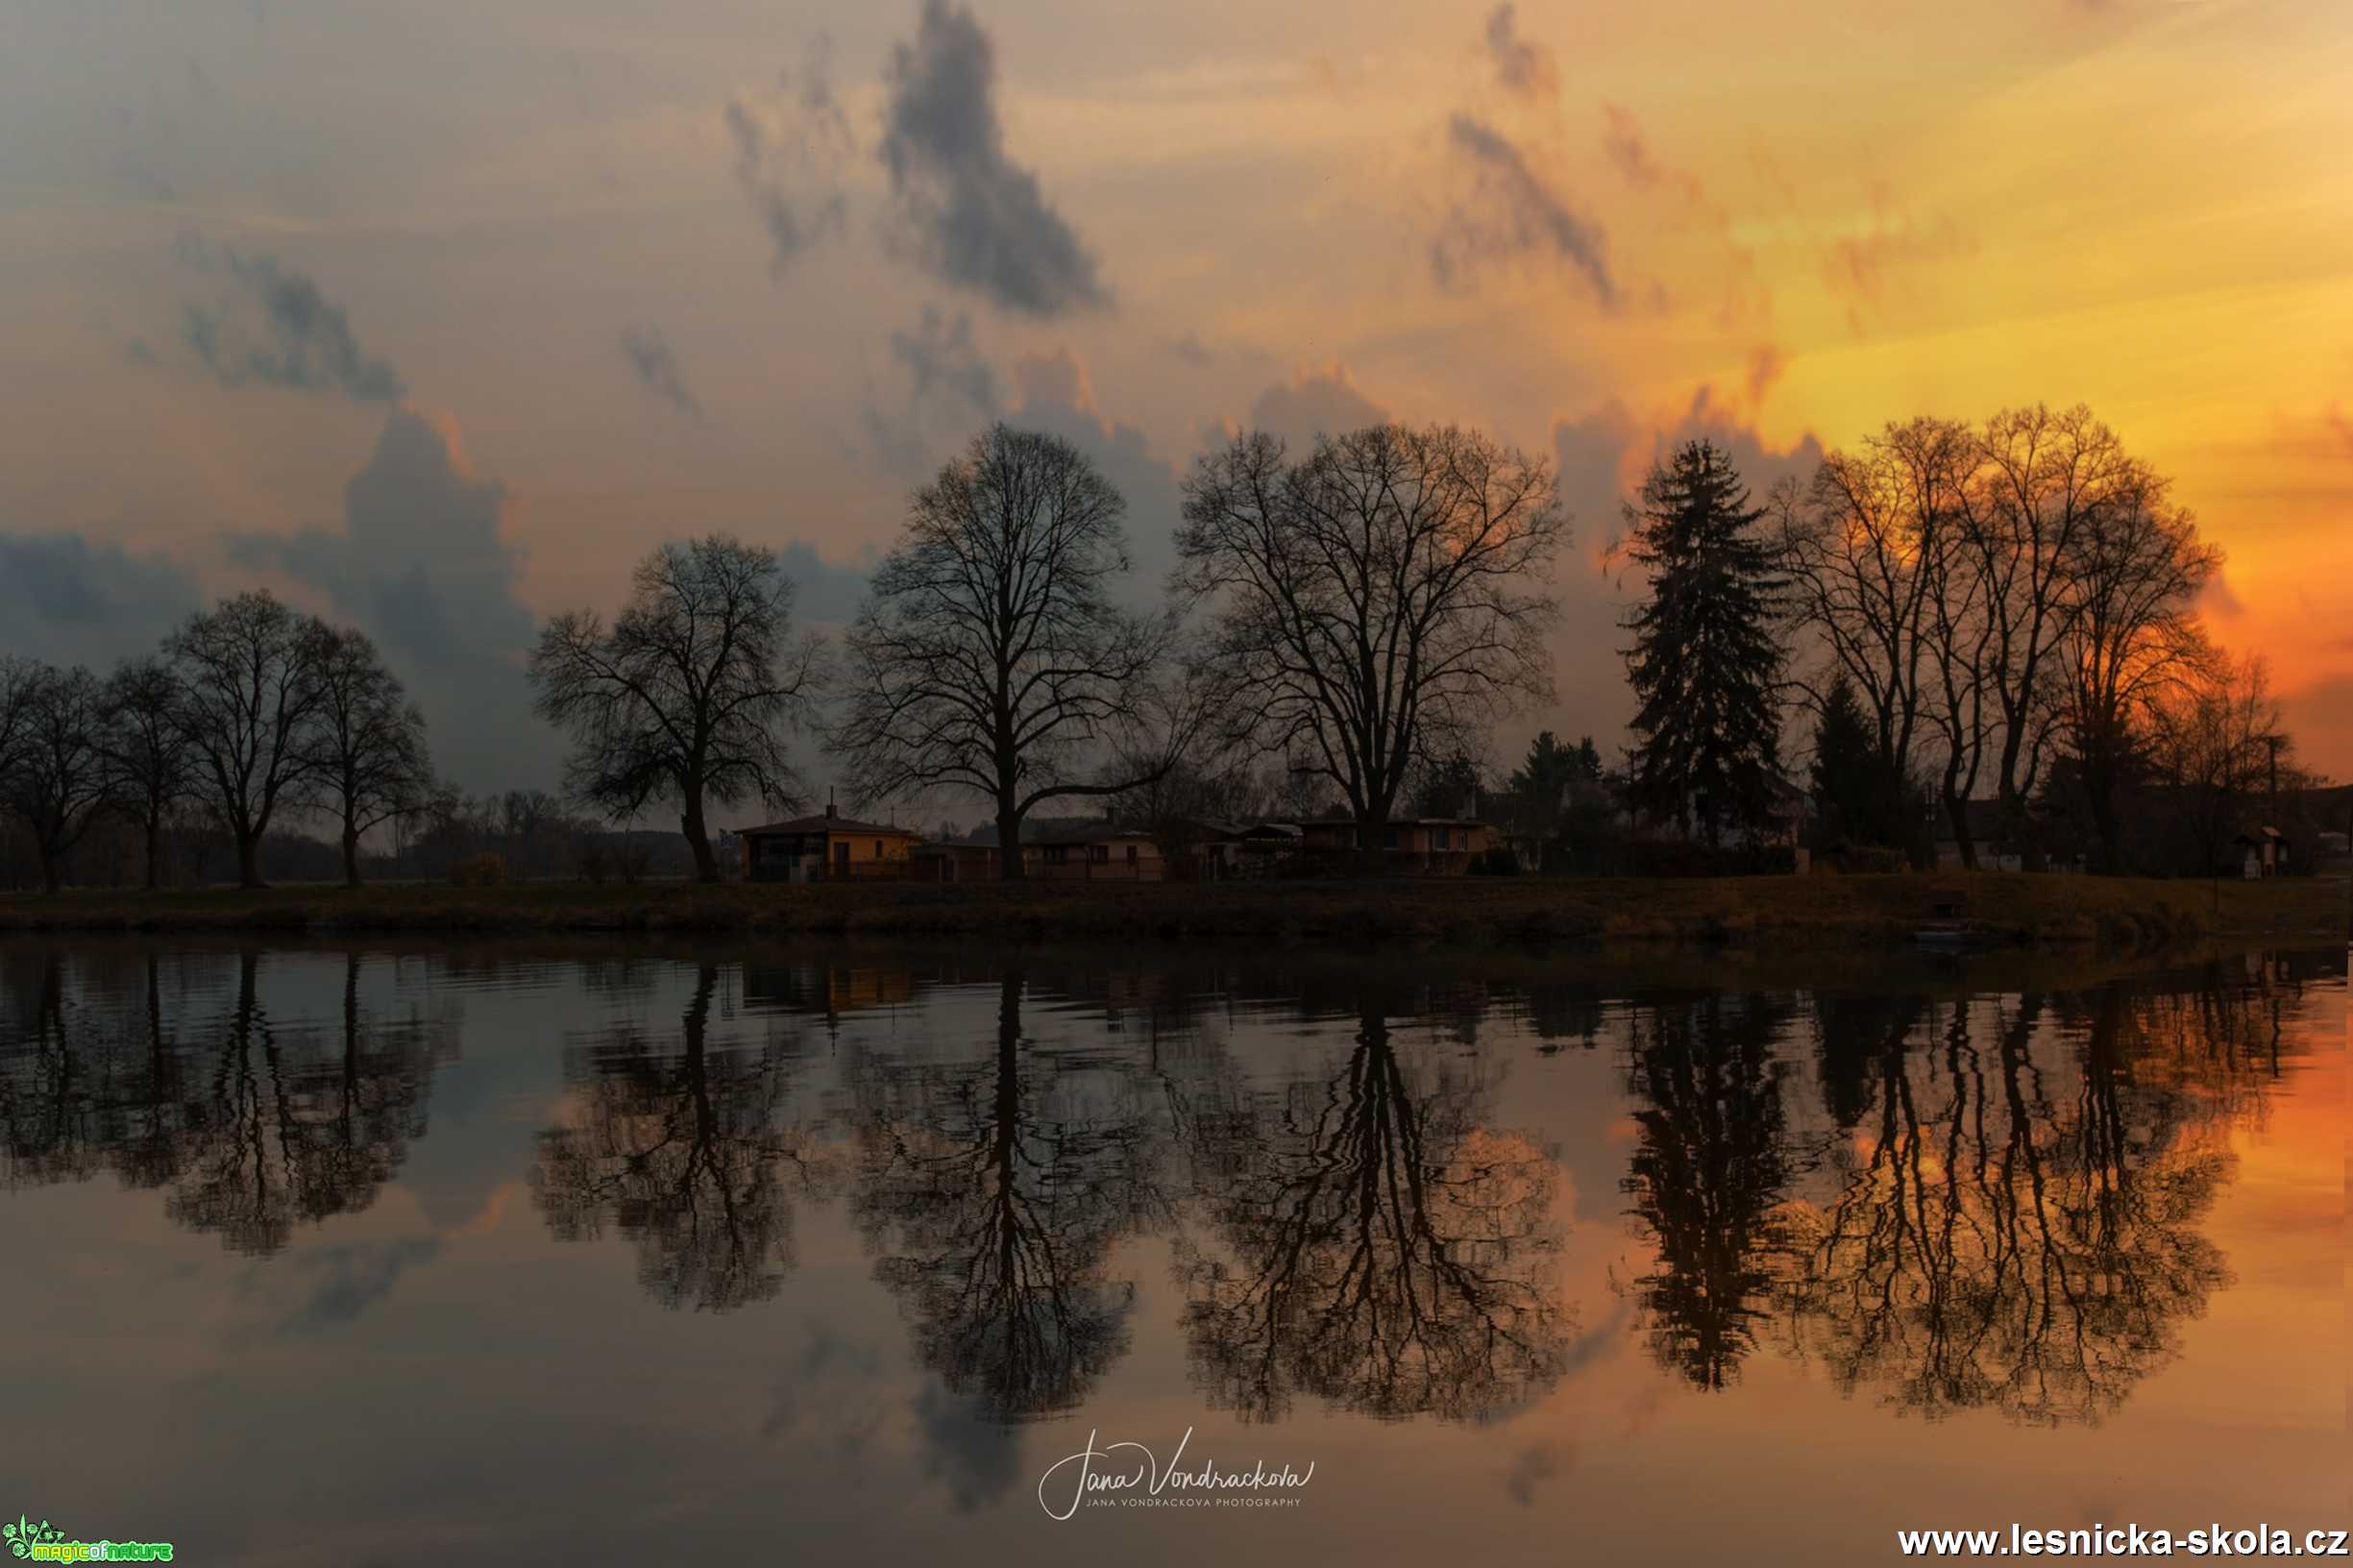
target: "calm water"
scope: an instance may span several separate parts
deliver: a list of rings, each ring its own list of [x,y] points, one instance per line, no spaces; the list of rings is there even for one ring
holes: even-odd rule
[[[261,949],[91,943],[0,947],[0,1506],[87,1537],[172,1539],[183,1562],[398,1564],[487,1554],[557,1561],[1395,1562],[1892,1561],[1898,1526],[2349,1524],[2346,996],[2342,949],[2129,973],[2016,976],[1897,961],[1871,985],[1802,987],[1728,972],[1590,979],[1532,959],[1092,956],[770,949]],[[1143,1487],[1082,1495],[1068,1455],[1133,1442],[1167,1461],[1189,1428],[1182,1471],[1289,1470],[1305,1483],[1244,1494],[1278,1507],[1139,1507]],[[1140,1467],[1134,1449],[1091,1463],[1097,1476]]]

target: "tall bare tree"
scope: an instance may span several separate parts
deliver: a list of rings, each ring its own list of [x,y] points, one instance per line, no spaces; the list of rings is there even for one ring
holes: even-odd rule
[[[0,655],[0,773],[5,773],[12,767],[23,734],[30,699],[43,667],[36,661],[12,655]]]
[[[2259,654],[2236,661],[2217,651],[2154,706],[2151,752],[2155,774],[2166,787],[2187,843],[2194,847],[2198,874],[2217,873],[2246,803],[2270,776],[2281,755],[2293,753],[2280,709],[2270,693],[2267,666]]]
[[[559,615],[546,626],[528,666],[538,713],[571,734],[576,746],[567,775],[572,791],[616,819],[632,817],[651,800],[675,800],[700,880],[720,878],[705,816],[708,804],[731,805],[750,797],[787,803],[800,795],[788,751],[788,736],[806,717],[823,649],[817,637],[790,635],[794,583],[781,573],[774,551],[717,532],[701,539],[660,546],[637,565],[629,601],[609,627],[594,610]]]
[[[108,677],[102,695],[102,726],[99,743],[109,769],[111,792],[120,807],[138,821],[143,838],[146,887],[152,891],[161,884],[164,829],[175,807],[188,796],[197,782],[192,746],[180,721],[180,687],[171,666],[153,656],[127,661]]]
[[[346,886],[359,886],[359,841],[371,829],[420,810],[432,786],[424,717],[367,636],[357,630],[319,627],[316,655],[320,698],[312,738],[313,767],[308,791],[311,801],[338,825]]]
[[[1996,793],[2006,818],[2016,822],[2039,780],[2055,714],[2054,688],[2079,602],[2071,578],[2090,522],[2136,483],[2136,470],[2115,434],[2081,404],[2058,412],[2039,404],[1996,413],[1978,434],[1980,463],[1974,485],[1976,502],[1964,518],[1960,544],[1982,584],[1986,635],[1982,683],[1998,746],[1991,761]]]
[[[164,644],[179,688],[180,726],[197,759],[206,799],[234,838],[241,886],[258,888],[257,846],[279,809],[308,778],[316,762],[309,736],[322,697],[316,657],[322,645],[317,621],[295,613],[264,590],[226,598],[213,610],[196,613]]]
[[[1333,782],[1370,843],[1389,818],[1418,763],[1458,748],[1467,735],[1520,698],[1540,698],[1552,689],[1544,634],[1558,611],[1543,584],[1568,528],[1549,465],[1471,430],[1384,425],[1320,440],[1297,462],[1275,436],[1252,432],[1201,458],[1187,483],[1177,582],[1214,612],[1204,666],[1223,698],[1230,736]]]
[[[24,822],[34,840],[45,890],[55,893],[61,885],[63,859],[110,801],[105,758],[98,746],[101,703],[99,683],[86,669],[40,667],[24,678],[17,718],[17,740],[5,770],[0,770],[0,802]]]
[[[2131,478],[2086,518],[2071,567],[2071,618],[2065,644],[2060,721],[2096,832],[2099,869],[2114,872],[2122,865],[2121,790],[2143,760],[2152,706],[2182,677],[2198,670],[2212,652],[2197,625],[2194,600],[2222,566],[2222,551],[2200,539],[2194,515],[2170,501],[2168,481],[2141,464]]]
[[[874,574],[870,596],[848,635],[846,698],[830,740],[850,765],[853,793],[864,799],[894,798],[944,787],[969,791],[993,803],[1003,877],[1021,879],[1020,824],[1050,799],[1114,796],[1167,770],[1168,746],[1138,743],[1146,731],[1167,734],[1153,711],[1165,694],[1149,681],[1172,636],[1170,622],[1121,607],[1113,591],[1131,567],[1123,527],[1125,500],[1080,451],[1057,436],[996,425],[914,496],[905,531]]]

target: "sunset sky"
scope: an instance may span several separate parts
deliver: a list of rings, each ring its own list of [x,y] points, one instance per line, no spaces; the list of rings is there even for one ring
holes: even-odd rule
[[[1621,494],[1663,437],[1703,429],[1728,440],[1757,488],[1893,419],[2084,401],[2167,475],[2230,560],[2205,609],[2218,641],[2267,654],[2308,762],[2344,778],[2353,762],[2353,12],[2338,0],[1985,0],[1981,5],[1666,0],[1636,6],[1307,0],[650,3],[11,0],[0,65],[0,649],[102,663],[150,644],[202,597],[256,581],[373,631],[427,703],[442,766],[473,790],[554,782],[554,737],[527,714],[519,663],[540,615],[619,600],[628,563],[658,540],[723,527],[786,551],[813,620],[845,620],[913,484],[993,416],[1075,437],[1127,492],[1140,572],[1165,569],[1178,479],[1207,440],[1252,422],[1295,437],[1385,415],[1474,424],[1557,461],[1579,539],[1560,575],[1559,700],[1498,736],[1510,751],[1538,724],[1616,742],[1629,710],[1614,625],[1627,589],[1600,566]]]

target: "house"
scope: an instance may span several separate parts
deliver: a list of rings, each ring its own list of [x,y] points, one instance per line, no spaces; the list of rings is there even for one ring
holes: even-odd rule
[[[1443,874],[1462,874],[1473,859],[1498,844],[1496,830],[1488,823],[1471,818],[1418,818],[1391,820],[1377,830],[1381,841],[1376,845],[1364,843],[1366,832],[1351,818],[1302,822],[1300,847],[1304,853],[1332,855],[1377,850],[1390,869]]]
[[[1163,881],[1166,865],[1154,835],[1140,827],[1084,819],[1041,819],[1024,824],[1020,850],[1024,874],[1034,880]],[[919,880],[955,881],[994,881],[1001,877],[1001,856],[993,824],[986,824],[962,841],[919,845],[911,853],[909,874]]]
[[[2278,828],[2265,825],[2237,836],[2234,842],[2243,851],[2243,869],[2244,879],[2255,880],[2287,874],[2291,858],[2289,842]]]
[[[846,819],[830,812],[741,830],[742,865],[747,881],[803,883],[905,875],[919,836],[910,829]]]

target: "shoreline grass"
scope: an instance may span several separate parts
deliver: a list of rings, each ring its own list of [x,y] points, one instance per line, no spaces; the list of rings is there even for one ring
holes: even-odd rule
[[[1884,875],[1683,879],[1446,879],[1183,884],[860,884],[829,886],[535,883],[471,889],[426,883],[167,891],[75,890],[56,894],[0,894],[0,933],[101,932],[728,933],[1184,942],[1241,939],[1325,944],[1608,946],[1664,943],[1751,946],[1775,950],[1906,947],[1939,902],[1957,897],[1972,944],[2070,946],[2144,951],[2218,937],[2343,938],[2347,888],[2340,877],[2218,883],[1979,872],[1915,872]]]

